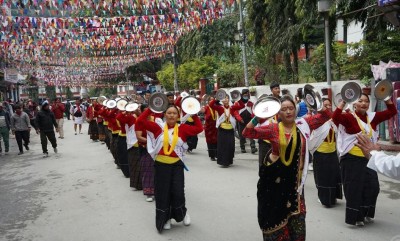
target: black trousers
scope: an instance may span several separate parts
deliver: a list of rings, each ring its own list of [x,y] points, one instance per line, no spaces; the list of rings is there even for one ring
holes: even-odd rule
[[[240,145],[241,149],[245,149],[246,138],[244,137],[243,137],[242,133],[245,128],[247,124],[238,123],[238,126],[237,124],[240,140]],[[251,149],[253,149],[257,146],[255,146],[255,141],[254,139],[250,139],[250,145]]]
[[[217,156],[217,144],[213,144],[207,143],[208,150],[208,154],[210,158],[216,158]]]
[[[55,136],[55,132],[53,131],[43,132],[45,131],[40,131],[40,136],[42,148],[43,153],[48,153],[47,144],[47,139],[49,140],[53,148],[56,148],[57,146],[56,138]]]
[[[29,130],[25,130],[27,131],[15,131],[15,136],[19,149],[20,152],[24,152],[23,151],[22,139],[24,141],[24,145],[28,145],[30,141],[29,140],[30,135]]]
[[[184,187],[184,165],[182,161],[179,161],[173,164],[166,164],[156,161],[155,162],[155,180],[155,190],[156,212],[156,227],[159,232],[161,232],[165,223],[170,219],[174,218],[177,222],[181,222],[184,218],[186,214]]]

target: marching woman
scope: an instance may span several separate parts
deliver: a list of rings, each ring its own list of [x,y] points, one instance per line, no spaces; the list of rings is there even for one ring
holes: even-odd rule
[[[271,151],[260,168],[259,173],[260,178],[257,185],[258,211],[258,221],[263,233],[263,240],[267,241],[277,240],[282,241],[297,240],[305,240],[306,231],[305,228],[305,216],[306,212],[303,188],[307,173],[307,167],[309,159],[308,148],[308,142],[310,131],[317,128],[327,121],[330,117],[329,112],[324,109],[318,114],[307,118],[296,119],[296,105],[293,99],[288,96],[281,97],[281,107],[279,114],[281,122],[259,127],[255,127],[258,123],[258,119],[254,118],[248,124],[243,132],[243,136],[249,138],[262,139],[266,139],[270,141],[272,146]]]
[[[116,120],[116,128],[118,129],[117,136],[118,140],[116,143],[115,148],[115,152],[117,163],[117,164],[120,168],[123,174],[126,178],[130,178],[130,170],[128,162],[128,158],[127,137],[125,125],[129,122],[130,124],[135,121],[130,118],[128,114],[124,111],[119,110],[115,118]]]
[[[199,134],[203,130],[201,122],[197,115],[193,115],[194,126],[183,124],[178,125],[177,121],[179,117],[179,111],[176,106],[169,106],[164,114],[165,122],[152,122],[147,120],[151,112],[149,109],[142,113],[138,119],[138,122],[143,124],[144,128],[148,133],[149,138],[147,139],[148,143],[148,150],[155,161],[155,190],[156,212],[156,228],[160,233],[164,229],[171,229],[171,223],[170,219],[175,219],[177,223],[183,221],[184,225],[190,225],[190,219],[185,205],[184,184],[184,170],[183,155],[187,148],[186,140],[188,136],[193,136]]]
[[[312,132],[310,139],[309,149],[313,157],[313,164],[314,178],[318,193],[318,199],[323,206],[330,207],[336,204],[336,199],[342,199],[342,187],[339,163],[336,147],[335,132],[336,134],[336,127],[330,119],[320,127]],[[330,111],[332,108],[331,100],[324,98],[323,103],[324,107]]]
[[[333,114],[332,118],[334,122],[338,127],[338,135],[337,146],[340,156],[340,161],[342,180],[346,202],[346,215],[345,222],[351,225],[364,226],[364,221],[369,222],[373,221],[375,214],[375,207],[379,191],[379,183],[377,174],[374,170],[367,168],[368,158],[366,158],[359,147],[355,146],[356,141],[356,135],[359,133],[366,134],[371,139],[373,143],[377,142],[378,135],[377,128],[378,124],[393,117],[397,112],[396,108],[390,99],[386,101],[387,110],[379,112],[368,112],[370,101],[368,95],[362,94],[360,98],[355,103],[355,113],[349,113],[343,112],[344,102],[341,102]]]
[[[93,98],[92,103],[88,108],[86,114],[87,121],[89,122],[88,134],[90,135],[90,139],[94,142],[98,141],[99,137],[98,127],[97,123],[97,119],[98,111],[96,110],[98,105],[96,100],[94,99]]]
[[[134,190],[142,190],[142,185],[140,171],[140,161],[139,144],[138,139],[136,135],[135,128],[136,124],[137,116],[136,114],[137,110],[132,109],[129,103],[126,107],[125,130],[126,128],[126,142],[128,150],[127,151],[128,163],[130,178],[130,187]]]
[[[146,202],[150,202],[154,201],[154,161],[148,152],[146,147],[147,145],[147,133],[145,129],[141,123],[137,122],[135,126],[135,131],[138,141],[139,145],[140,161],[140,170],[141,182],[143,193],[146,197]],[[148,108],[147,104],[142,104],[140,108],[141,114]],[[149,116],[147,120],[154,122],[154,116]]]
[[[225,98],[222,102],[222,105],[220,105],[218,100],[212,100],[209,105],[212,109],[218,111],[218,116],[216,122],[216,127],[218,128],[217,147],[217,164],[223,167],[228,167],[233,164],[233,159],[235,150],[234,127],[236,124],[236,120],[234,116],[240,115],[236,112],[244,106],[236,105],[230,106],[229,104],[230,102],[229,97],[227,94]]]
[[[105,142],[105,133],[104,120],[101,114],[105,106],[101,106],[103,105],[100,103],[98,103],[95,108],[96,113],[97,111],[97,116],[96,121],[97,119],[98,135],[99,139],[102,144],[106,143]]]
[[[216,161],[217,153],[217,138],[218,130],[216,127],[217,112],[213,109],[212,109],[210,105],[208,105],[202,108],[202,113],[203,111],[205,119],[204,130],[205,136],[208,150],[208,154],[210,158],[212,161]],[[209,101],[213,101],[215,99],[212,97],[210,97]]]

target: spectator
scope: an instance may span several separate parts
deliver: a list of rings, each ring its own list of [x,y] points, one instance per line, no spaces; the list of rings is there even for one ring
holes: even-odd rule
[[[71,104],[69,99],[67,99],[65,106],[65,114],[68,120],[72,119],[71,118],[71,114],[70,112],[71,106]]]
[[[31,127],[29,117],[27,113],[23,112],[21,106],[17,105],[16,107],[15,105],[15,113],[12,115],[11,120],[11,127],[13,135],[15,135],[16,140],[19,148],[19,152],[18,155],[24,154],[23,153],[22,140],[24,141],[24,145],[26,150],[29,150],[29,139]]]
[[[47,157],[48,155],[47,144],[47,140],[48,138],[51,143],[55,153],[57,153],[57,144],[55,135],[54,131],[54,127],[55,127],[57,132],[58,132],[58,126],[55,118],[53,113],[49,109],[49,105],[47,101],[46,101],[42,103],[42,108],[37,115],[35,122],[36,129],[36,133],[41,135],[40,136],[42,146],[43,156],[43,157]]]
[[[9,139],[10,121],[10,115],[6,108],[3,107],[3,105],[0,105],[0,141],[2,137],[4,143],[5,149],[5,154],[7,155],[9,151]],[[1,141],[0,144],[0,155],[2,152]]]
[[[64,117],[65,107],[63,103],[62,104],[60,98],[56,98],[54,103],[51,108],[51,110],[54,114],[54,116],[55,116],[59,131],[59,138],[64,139],[64,135],[63,128]]]
[[[74,106],[71,107],[70,112],[72,113],[72,117],[74,122],[74,125],[75,135],[77,135],[77,128],[79,125],[79,133],[82,134],[83,134],[81,131],[84,118],[82,117],[86,115],[84,114],[85,110],[85,106],[81,104],[80,100],[78,99],[77,99]]]

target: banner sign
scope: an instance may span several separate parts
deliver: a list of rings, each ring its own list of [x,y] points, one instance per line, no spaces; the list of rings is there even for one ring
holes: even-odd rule
[[[18,83],[18,73],[17,69],[6,69],[5,72],[5,81],[12,83]]]

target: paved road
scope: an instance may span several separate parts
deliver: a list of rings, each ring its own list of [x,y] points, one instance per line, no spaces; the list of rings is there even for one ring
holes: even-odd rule
[[[262,240],[256,217],[256,189],[258,164],[256,155],[237,153],[233,166],[226,169],[220,168],[208,159],[204,137],[200,135],[198,148],[189,157],[187,163],[190,171],[185,173],[187,206],[192,220],[192,225],[188,227],[173,222],[172,230],[164,231],[160,236],[155,228],[155,204],[146,202],[142,192],[129,190],[129,179],[124,178],[121,171],[115,167],[111,155],[102,144],[91,142],[87,135],[73,136],[72,121],[66,121],[65,126],[66,138],[59,141],[59,154],[50,153],[50,157],[43,159],[38,135],[32,133],[31,150],[18,157],[14,139],[11,140],[14,149],[9,156],[0,156],[0,240],[75,241],[87,240],[106,241],[142,240],[146,241],[165,240],[208,241],[233,241]],[[336,240],[389,241],[400,240],[400,183],[380,176],[381,187],[375,223],[361,228],[350,227],[344,223],[344,202],[340,201],[335,208],[328,209],[321,207],[317,200],[312,171],[306,183],[307,223],[307,240],[330,241]],[[83,130],[87,130],[86,123]]]

